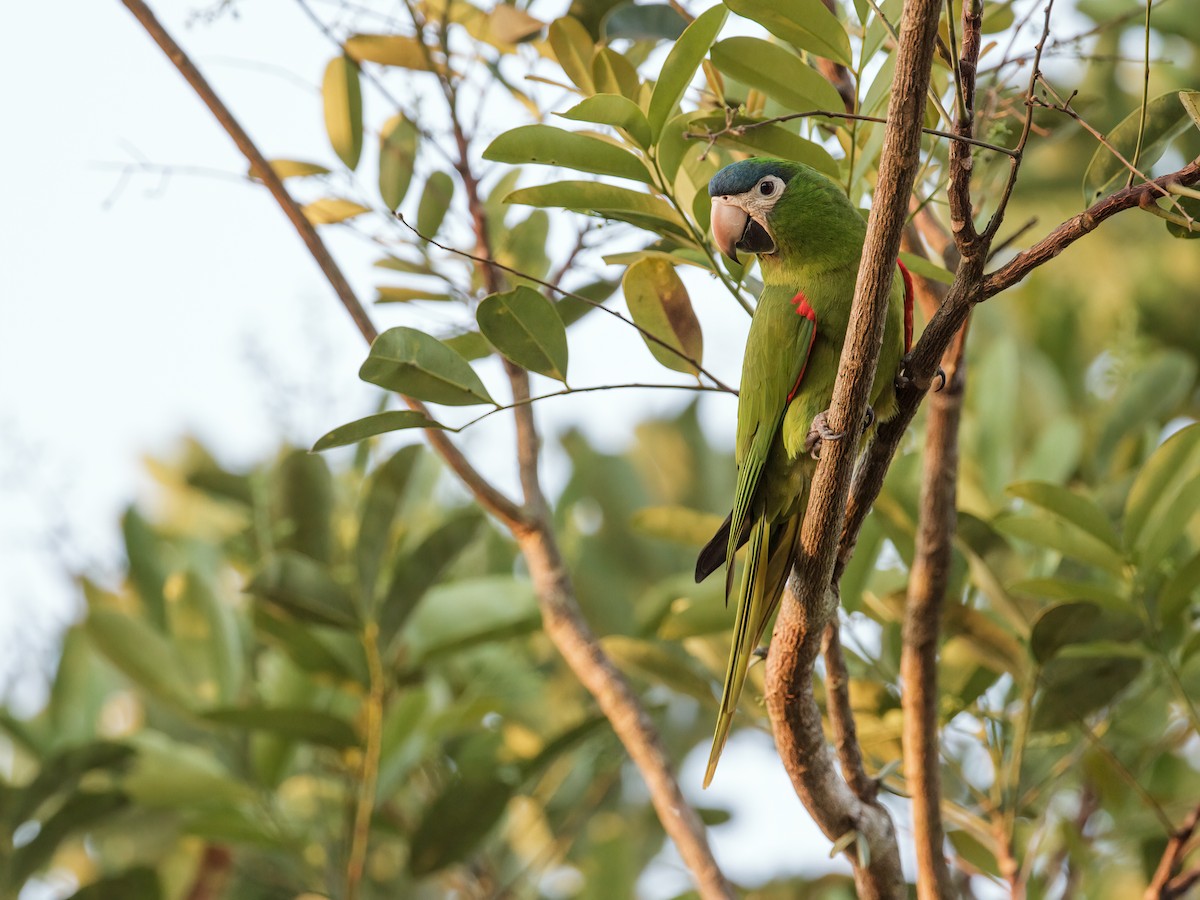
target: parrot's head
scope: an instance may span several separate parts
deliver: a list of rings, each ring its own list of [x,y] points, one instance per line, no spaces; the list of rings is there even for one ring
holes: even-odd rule
[[[712,204],[711,228],[714,239],[720,251],[736,262],[738,250],[765,258],[798,262],[802,259],[810,261],[840,249],[848,227],[853,234],[866,226],[839,186],[808,165],[771,157],[754,157],[725,166],[714,175],[708,186]],[[856,246],[861,250],[861,237]]]

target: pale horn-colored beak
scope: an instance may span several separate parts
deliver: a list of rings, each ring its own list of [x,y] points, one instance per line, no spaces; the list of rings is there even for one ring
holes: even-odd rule
[[[749,218],[748,213],[729,196],[714,196],[711,202],[711,230],[715,243],[722,253],[733,261],[738,262],[736,246],[744,234]]]

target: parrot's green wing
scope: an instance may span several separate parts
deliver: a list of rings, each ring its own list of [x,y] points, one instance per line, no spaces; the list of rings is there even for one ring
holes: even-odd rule
[[[726,550],[726,598],[732,587],[733,561],[758,492],[762,474],[789,403],[800,386],[817,333],[816,315],[803,294],[769,286],[763,292],[748,336],[740,389],[736,453],[738,474]]]

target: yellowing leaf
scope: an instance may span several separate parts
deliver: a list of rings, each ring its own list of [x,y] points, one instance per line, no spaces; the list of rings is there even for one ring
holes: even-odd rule
[[[426,50],[415,37],[389,34],[354,34],[345,41],[345,51],[350,58],[358,62],[372,62],[383,65],[419,70],[431,70]]]
[[[330,170],[326,167],[315,163],[288,159],[277,159],[268,161],[272,169],[280,179],[330,174]],[[251,171],[251,178],[255,177]]]
[[[402,115],[396,115],[385,123],[380,134],[379,186],[381,196],[387,208],[394,210],[400,206],[407,192],[413,173],[419,134],[417,128]]]
[[[505,3],[498,3],[488,16],[488,34],[491,39],[502,43],[513,44],[530,39],[536,35],[545,27],[545,23],[512,5]]]
[[[580,90],[587,94],[595,93],[592,77],[592,60],[595,50],[594,43],[583,26],[576,18],[562,17],[551,23],[548,34],[549,42],[560,65],[567,76]]]
[[[627,269],[622,284],[627,304],[634,321],[643,331],[643,338],[652,355],[666,368],[689,374],[697,374],[703,351],[702,333],[685,287],[672,265],[663,259],[650,257],[639,261]]]
[[[325,70],[322,91],[326,130],[334,151],[346,166],[352,169],[356,167],[361,155],[363,139],[362,97],[358,70],[356,65],[349,57],[339,56],[330,61]]]
[[[370,212],[369,208],[358,203],[341,198],[324,198],[302,206],[302,210],[308,220],[315,225],[335,224],[365,213]]]

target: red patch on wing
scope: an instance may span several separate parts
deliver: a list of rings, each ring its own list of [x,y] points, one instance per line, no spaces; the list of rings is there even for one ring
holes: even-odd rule
[[[814,324],[805,351],[805,362],[800,371],[793,387],[787,396],[786,403],[790,404],[798,390],[807,366],[807,362],[816,334],[816,313],[809,304],[802,291],[797,293],[791,302],[796,308],[797,314],[807,318]]]
[[[897,262],[903,278],[905,294],[904,299],[904,315],[905,353],[911,353],[913,333],[913,309],[914,289],[911,275],[903,263],[898,260]]]

